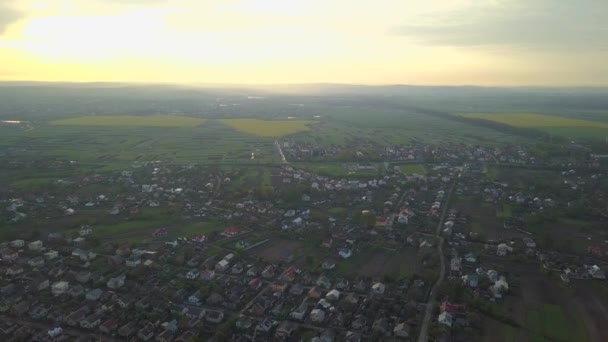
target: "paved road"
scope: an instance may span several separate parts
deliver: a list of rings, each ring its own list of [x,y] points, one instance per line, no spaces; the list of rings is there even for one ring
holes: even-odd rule
[[[277,141],[279,140],[275,140],[274,143],[277,148],[278,151],[281,157],[282,163],[284,164],[288,164],[288,162],[285,157],[279,142]]]
[[[428,342],[428,332],[431,322],[435,305],[436,305],[436,297],[437,291],[441,285],[445,277],[445,260],[443,252],[443,247],[444,239],[441,235],[441,231],[449,205],[450,199],[458,179],[455,179],[450,189],[449,190],[447,198],[444,204],[444,208],[436,229],[435,235],[439,240],[437,245],[438,249],[438,253],[440,260],[440,270],[438,279],[431,289],[428,301],[426,305],[425,315],[422,322],[419,335],[418,342]]]

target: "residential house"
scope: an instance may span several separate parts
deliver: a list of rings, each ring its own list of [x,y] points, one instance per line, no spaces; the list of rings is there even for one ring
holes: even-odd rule
[[[168,232],[167,229],[163,228],[159,228],[155,230],[154,230],[152,234],[153,238],[164,238],[168,236]]]
[[[18,239],[10,242],[10,246],[14,248],[20,248],[24,247],[25,243],[25,241],[20,239]]]
[[[282,321],[276,329],[275,336],[277,339],[284,340],[291,336],[296,329],[297,327],[295,324],[288,321]]]
[[[39,267],[44,266],[45,262],[45,259],[41,256],[37,256],[28,260],[28,265],[32,267]]]
[[[307,295],[310,298],[317,299],[321,298],[321,290],[320,288],[315,286],[316,287],[311,287]]]
[[[317,309],[313,309],[310,314],[310,318],[313,323],[320,323],[324,321],[325,319],[325,313],[323,310]]]
[[[472,253],[467,253],[464,257],[465,262],[469,264],[473,264],[477,263],[477,259],[475,255]]]
[[[132,337],[136,332],[136,323],[135,321],[131,321],[126,324],[120,327],[118,331],[118,335],[122,337],[127,338]]]
[[[306,314],[308,307],[307,303],[304,301],[293,311],[290,313],[290,317],[296,320],[302,321],[304,318]]]
[[[154,337],[155,333],[155,328],[153,324],[149,322],[148,322],[138,331],[137,336],[140,340],[147,341],[151,340]]]
[[[200,290],[198,290],[188,297],[188,302],[193,305],[199,305],[201,304],[203,295],[202,294]]]
[[[479,280],[479,276],[476,274],[468,274],[462,277],[464,285],[474,288],[475,288],[478,286]]]
[[[113,289],[117,289],[122,287],[123,286],[124,286],[126,279],[126,275],[122,275],[112,278],[110,278],[106,284],[108,288]]]
[[[532,239],[528,237],[525,237],[522,239],[524,244],[526,248],[536,248],[536,244],[533,239]]]
[[[222,259],[215,265],[215,270],[218,272],[224,272],[228,269],[230,265],[229,261]]]
[[[452,321],[453,319],[452,314],[451,314],[446,311],[446,312],[441,313],[438,317],[438,323],[442,325],[446,326],[450,328],[452,327]]]
[[[18,251],[14,249],[10,248],[6,248],[2,250],[2,260],[5,262],[13,262],[17,260],[19,255]]]
[[[411,327],[406,323],[398,323],[393,330],[393,334],[395,337],[402,338],[408,338],[410,337]]]
[[[60,281],[53,283],[51,287],[51,291],[54,296],[58,296],[64,294],[69,288],[69,283],[66,281]]]
[[[190,280],[192,280],[196,279],[200,276],[200,272],[196,269],[191,269],[193,270],[188,271],[186,275],[186,278]]]
[[[268,278],[266,279],[273,278],[275,274],[275,271],[274,266],[270,265],[269,265],[262,271],[261,276],[264,278]]]
[[[293,296],[300,296],[303,294],[304,290],[304,286],[301,284],[294,284],[289,290],[289,294]]]
[[[504,243],[502,243],[497,246],[497,250],[496,252],[497,256],[506,256],[511,252],[513,251],[513,248]]]
[[[385,285],[381,283],[376,283],[372,285],[372,293],[375,294],[380,295],[384,294],[385,290]]]
[[[352,251],[350,249],[346,248],[342,248],[339,250],[339,254],[343,259],[347,259],[351,257],[352,255]]]
[[[461,260],[459,257],[455,256],[451,258],[450,263],[450,270],[453,272],[458,273],[461,271],[462,265]]]
[[[110,335],[114,333],[118,327],[118,321],[114,319],[108,319],[99,325],[99,330],[104,333]]]
[[[48,252],[44,253],[44,257],[48,260],[52,260],[57,258],[59,256],[58,251],[54,250],[49,250]]]
[[[92,301],[96,301],[102,296],[103,292],[101,289],[97,288],[90,291],[86,294],[86,299]]]
[[[216,274],[214,270],[206,270],[201,273],[200,278],[203,280],[209,281],[214,279]]]
[[[224,313],[222,311],[216,310],[208,310],[206,314],[205,318],[207,322],[215,324],[217,324],[221,323],[224,317]]]
[[[81,283],[86,283],[90,281],[92,274],[90,271],[82,271],[78,273],[77,273],[75,278],[76,278],[77,281]]]
[[[321,275],[316,281],[315,283],[316,285],[326,289],[330,289],[332,284],[332,283],[328,277],[324,275]]]
[[[141,263],[141,256],[139,255],[131,255],[126,261],[126,265],[127,267],[131,267],[133,268],[139,266]]]
[[[329,301],[337,301],[340,297],[340,293],[338,290],[334,289],[333,289],[326,294],[325,298]]]
[[[323,270],[330,270],[334,269],[336,265],[334,261],[330,259],[328,259],[323,262],[321,266]]]
[[[129,295],[120,295],[117,300],[117,304],[123,309],[131,307],[135,301],[135,299],[133,296]]]
[[[101,321],[102,317],[100,313],[93,313],[84,319],[80,321],[79,325],[83,328],[88,329],[93,329],[97,327],[101,324]]]
[[[28,249],[31,251],[37,251],[41,250],[43,246],[43,242],[40,240],[35,240],[37,241],[30,242],[28,245]]]

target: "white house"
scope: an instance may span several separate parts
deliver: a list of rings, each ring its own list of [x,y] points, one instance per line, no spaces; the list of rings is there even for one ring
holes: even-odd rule
[[[40,267],[44,265],[45,263],[45,262],[44,258],[40,256],[37,256],[28,260],[28,264],[32,267]]]
[[[446,325],[444,326],[451,327],[452,325],[452,316],[451,314],[447,312],[442,312],[438,317],[438,323],[441,324]]]
[[[323,322],[325,318],[325,312],[319,309],[313,309],[310,314],[310,318],[312,322],[319,323]]]
[[[139,266],[141,263],[141,257],[139,256],[133,255],[126,260],[126,265],[127,267],[131,267],[133,268]]]
[[[497,246],[497,256],[505,256],[509,254],[509,253],[513,251],[513,248],[504,243],[502,243]]]
[[[49,337],[53,338],[57,337],[63,333],[63,329],[60,327],[54,327],[56,328],[49,329],[48,332]]]
[[[69,283],[65,281],[58,281],[60,282],[53,283],[51,287],[51,291],[54,296],[58,296],[66,292],[69,288]]]
[[[522,239],[524,244],[527,248],[534,248],[536,247],[536,243],[532,239],[528,237],[525,237]]]
[[[228,269],[230,264],[227,260],[224,259],[220,261],[215,265],[215,270],[219,272],[224,272]]]
[[[91,227],[87,226],[82,226],[79,231],[79,235],[83,237],[86,236],[91,235],[93,233],[93,229]]]
[[[341,248],[339,252],[340,257],[344,258],[342,259],[347,259],[351,257],[352,255],[352,251],[350,249],[346,248]]]
[[[334,289],[327,293],[326,298],[329,301],[337,301],[340,297],[340,293],[338,290]]]
[[[40,250],[43,246],[43,242],[39,240],[35,240],[37,241],[30,242],[28,245],[28,249],[32,251],[36,251]]]
[[[54,250],[47,251],[49,252],[44,253],[44,257],[49,260],[50,260],[54,259],[58,257],[58,251]]]
[[[110,278],[107,283],[107,287],[113,289],[117,289],[123,286],[125,282],[126,278],[126,275],[122,275],[112,278]]]
[[[196,269],[193,269],[188,272],[187,271],[186,278],[192,280],[193,280],[199,277],[200,276],[200,272]]]
[[[188,297],[188,302],[191,304],[195,305],[199,305],[201,302],[203,297],[201,292],[199,291],[201,290],[198,290]]]
[[[372,287],[372,293],[375,294],[384,294],[385,289],[385,285],[381,283],[374,283]]]
[[[10,246],[14,248],[19,248],[24,247],[25,243],[24,240],[18,239],[10,242]]]

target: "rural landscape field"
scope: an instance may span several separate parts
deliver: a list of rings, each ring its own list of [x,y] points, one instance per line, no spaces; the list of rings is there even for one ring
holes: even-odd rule
[[[398,87],[382,88],[390,97],[355,87],[332,88],[322,95],[271,93],[267,90],[201,89],[197,91],[139,86],[106,87],[100,85],[77,92],[79,101],[72,101],[75,90],[52,86],[23,86],[20,94],[36,100],[16,107],[9,85],[0,86],[0,199],[3,208],[0,232],[3,242],[0,314],[12,322],[62,327],[64,336],[93,335],[128,341],[131,325],[140,340],[150,334],[223,340],[256,334],[259,340],[279,339],[285,334],[306,342],[332,331],[337,341],[355,337],[361,340],[558,341],[606,341],[608,337],[603,326],[608,308],[606,209],[608,205],[607,151],[608,116],[581,105],[581,97],[601,105],[606,100],[584,92],[563,99],[567,106],[540,108],[527,94],[504,93],[515,103],[472,101],[478,112],[465,112],[456,100],[464,90],[422,89],[426,96]],[[39,273],[50,274],[48,289],[34,280]],[[74,318],[84,311],[82,321],[58,320],[51,312]],[[175,333],[152,321],[178,322]],[[455,101],[451,111],[444,108],[445,101]],[[481,90],[466,89],[472,98]],[[43,295],[32,296],[32,285]],[[15,300],[4,293],[21,294]]]

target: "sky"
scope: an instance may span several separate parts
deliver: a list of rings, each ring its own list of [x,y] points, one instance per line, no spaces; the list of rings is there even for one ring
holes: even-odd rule
[[[608,86],[608,0],[0,0],[0,80],[73,81],[82,82],[105,81],[115,82],[269,84],[320,83],[519,86]]]

